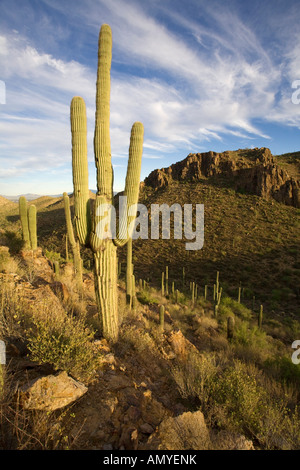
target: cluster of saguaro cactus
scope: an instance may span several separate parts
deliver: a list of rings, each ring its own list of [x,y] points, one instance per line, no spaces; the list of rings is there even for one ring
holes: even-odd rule
[[[79,96],[72,98],[71,107],[72,158],[76,233],[80,243],[92,250],[94,259],[94,269],[95,291],[100,320],[100,329],[104,337],[113,341],[117,341],[119,328],[118,309],[117,276],[118,276],[117,247],[125,245],[131,236],[127,228],[136,217],[136,210],[131,212],[125,211],[126,215],[119,220],[118,230],[116,234],[109,234],[113,215],[113,170],[111,160],[110,128],[110,74],[112,51],[112,37],[110,25],[103,24],[100,30],[98,48],[98,65],[96,91],[96,103],[94,145],[95,162],[97,171],[97,195],[91,212],[89,196],[86,131],[86,112],[84,100]],[[127,209],[136,205],[138,201],[144,128],[141,122],[135,122],[132,127],[130,140],[128,165],[126,178],[124,195],[127,199]]]
[[[37,229],[36,210],[36,206],[33,204],[27,208],[27,201],[24,195],[19,198],[19,214],[21,222],[22,230],[24,245],[25,249],[29,249],[36,250],[37,248]]]

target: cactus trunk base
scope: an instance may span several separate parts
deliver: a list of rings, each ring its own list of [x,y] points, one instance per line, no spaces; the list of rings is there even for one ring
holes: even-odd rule
[[[100,330],[104,338],[115,343],[118,338],[118,312],[117,271],[117,249],[110,239],[105,241],[102,249],[94,253],[94,277],[96,298],[100,319]]]

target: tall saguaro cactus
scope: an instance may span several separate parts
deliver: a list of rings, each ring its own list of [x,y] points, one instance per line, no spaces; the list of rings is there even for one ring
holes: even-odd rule
[[[111,160],[110,127],[110,73],[112,53],[112,37],[110,25],[103,24],[100,30],[98,48],[98,65],[96,91],[96,103],[94,145],[95,163],[97,171],[97,192],[92,214],[89,202],[89,196],[86,142],[86,114],[84,100],[80,97],[73,97],[71,104],[72,158],[76,231],[81,244],[91,248],[94,258],[94,268],[95,290],[100,319],[100,328],[104,337],[113,341],[117,341],[119,324],[118,316],[117,275],[117,248],[126,244],[131,235],[127,229],[136,216],[136,205],[138,201],[144,129],[142,123],[136,122],[132,125],[129,150],[129,156],[124,195],[127,199],[127,207],[119,221],[117,233],[113,234],[110,230],[113,219],[113,170]],[[135,210],[128,211],[131,206]]]

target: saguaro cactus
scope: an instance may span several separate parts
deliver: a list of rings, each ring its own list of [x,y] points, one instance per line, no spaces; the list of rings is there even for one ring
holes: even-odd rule
[[[34,205],[30,205],[28,211],[28,223],[30,239],[31,247],[32,251],[37,249],[37,230],[36,211],[36,206]]]
[[[227,319],[227,337],[230,341],[232,339],[234,335],[235,321],[234,317],[230,316]]]
[[[36,207],[33,203],[27,210],[27,201],[24,195],[19,198],[19,214],[21,222],[23,236],[24,244],[25,249],[29,249],[36,250],[37,248],[37,230],[36,211]]]
[[[80,247],[79,242],[75,239],[71,216],[69,196],[65,191],[63,197],[65,213],[66,224],[67,228],[67,233],[73,254],[74,266],[75,276],[77,280],[80,284],[82,281],[82,262],[80,254]]]
[[[126,244],[131,235],[127,229],[136,216],[136,205],[138,201],[144,128],[141,122],[134,123],[131,130],[128,165],[126,178],[124,195],[127,199],[127,209],[120,218],[117,233],[113,234],[109,230],[113,221],[113,170],[111,160],[111,150],[109,126],[110,116],[110,74],[112,51],[112,37],[110,25],[103,24],[100,30],[98,48],[98,66],[96,90],[96,103],[94,145],[95,162],[97,171],[97,192],[92,214],[89,202],[89,195],[86,150],[86,114],[84,100],[79,96],[72,98],[71,107],[72,156],[76,232],[81,243],[91,248],[94,258],[94,268],[95,290],[100,319],[100,329],[104,337],[113,341],[117,341],[119,324],[118,317],[117,282],[117,248]],[[106,221],[105,230],[106,235],[103,237],[103,225]],[[128,211],[129,207],[134,207],[134,211]]]
[[[30,239],[28,223],[28,218],[27,201],[24,195],[19,198],[19,213],[22,229],[22,235],[24,243],[25,248],[29,249],[30,247]]]

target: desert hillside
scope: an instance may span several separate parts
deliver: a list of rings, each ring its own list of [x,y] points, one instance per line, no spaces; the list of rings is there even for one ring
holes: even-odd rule
[[[191,155],[167,169],[155,170],[141,183],[139,201],[150,209],[152,204],[204,204],[204,247],[191,252],[185,249],[186,240],[168,239],[132,240],[132,260],[135,279],[130,304],[126,294],[127,247],[120,248],[118,280],[119,335],[117,343],[109,342],[101,336],[94,286],[93,260],[89,249],[81,248],[83,268],[81,281],[76,274],[73,253],[67,239],[65,212],[62,198],[41,197],[27,203],[37,208],[37,249],[25,249],[20,220],[18,204],[1,199],[0,296],[0,335],[6,345],[7,366],[1,369],[1,408],[0,449],[190,450],[207,449],[300,449],[299,412],[300,366],[292,362],[292,344],[300,335],[300,308],[299,207],[294,203],[299,185],[293,165],[293,177],[288,174],[289,159],[277,157],[286,167],[282,172],[267,148],[242,151]],[[70,195],[72,215],[74,211],[73,199]]]

